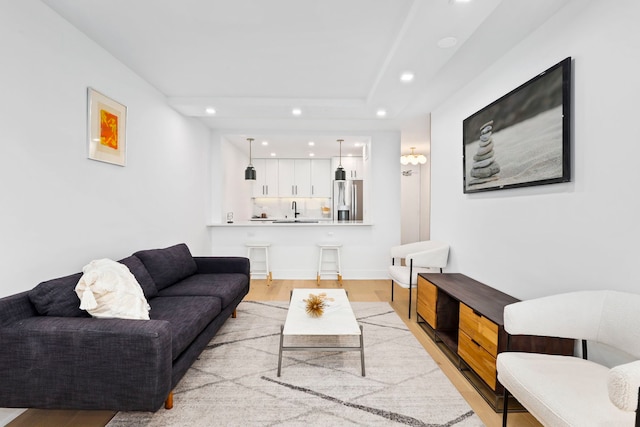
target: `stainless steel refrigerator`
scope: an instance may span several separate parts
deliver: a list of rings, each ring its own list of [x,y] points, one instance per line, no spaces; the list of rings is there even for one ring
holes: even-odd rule
[[[334,181],[333,194],[333,219],[337,221],[363,221],[363,180],[346,180],[344,181]]]

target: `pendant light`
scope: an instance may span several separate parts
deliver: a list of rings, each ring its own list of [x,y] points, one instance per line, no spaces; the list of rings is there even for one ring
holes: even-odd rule
[[[245,180],[256,180],[256,171],[252,164],[251,146],[254,139],[252,138],[246,138],[249,142],[249,164],[245,170]]]
[[[342,181],[346,180],[346,173],[344,169],[341,164],[341,145],[343,141],[342,139],[338,139],[337,141],[339,142],[340,146],[340,152],[339,163],[338,167],[335,172],[335,180],[338,181]]]
[[[415,154],[414,151],[417,147],[411,147],[411,154],[401,156],[400,161],[402,165],[406,165],[410,163],[413,165],[424,164],[425,164],[427,160],[426,156],[425,156],[421,154]]]

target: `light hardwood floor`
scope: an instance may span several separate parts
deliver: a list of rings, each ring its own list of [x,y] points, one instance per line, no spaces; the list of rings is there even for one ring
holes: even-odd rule
[[[348,291],[350,300],[354,302],[389,302],[411,331],[470,405],[487,427],[501,427],[502,418],[501,414],[495,413],[466,379],[433,342],[415,321],[415,289],[413,296],[414,306],[411,320],[407,319],[408,290],[395,286],[394,301],[390,303],[390,280],[343,280],[342,287]],[[11,427],[41,426],[52,427],[103,427],[115,414],[109,411],[41,410],[29,409],[7,425]],[[256,301],[287,301],[292,288],[318,288],[314,280],[273,280],[270,284],[263,280],[252,280],[250,292],[245,299]],[[509,413],[509,427],[540,427],[541,425],[535,418],[526,413]],[[320,288],[335,288],[341,286],[337,281],[322,280]]]

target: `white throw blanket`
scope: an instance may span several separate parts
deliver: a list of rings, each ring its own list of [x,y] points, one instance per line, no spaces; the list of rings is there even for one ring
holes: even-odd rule
[[[149,320],[149,312],[150,308],[144,296],[141,286],[126,266],[110,259],[93,260],[83,268],[83,275],[76,286],[75,291],[81,301],[80,309],[85,310],[94,317],[101,318],[116,318]]]

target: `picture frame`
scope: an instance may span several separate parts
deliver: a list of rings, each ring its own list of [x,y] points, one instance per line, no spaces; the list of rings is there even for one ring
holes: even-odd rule
[[[467,118],[463,122],[463,193],[469,193],[565,182],[571,181],[570,129],[571,125],[571,57],[556,64]]]
[[[126,147],[127,143],[126,138],[127,110],[126,106],[89,87],[87,91],[88,121],[88,159],[114,164],[125,167],[126,163]]]

